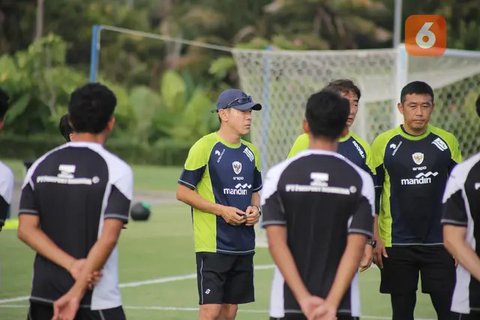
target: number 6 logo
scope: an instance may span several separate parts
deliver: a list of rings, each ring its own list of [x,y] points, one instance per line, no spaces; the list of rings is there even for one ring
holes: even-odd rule
[[[411,15],[406,19],[405,26],[405,46],[408,54],[415,56],[440,56],[444,54],[446,47],[446,21],[443,16],[435,15]]]

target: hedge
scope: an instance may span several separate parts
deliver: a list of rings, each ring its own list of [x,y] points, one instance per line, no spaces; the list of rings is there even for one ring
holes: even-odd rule
[[[117,139],[109,139],[106,144],[105,147],[126,161],[131,164],[173,165],[179,166],[183,165],[191,145],[190,143],[174,141],[169,139],[161,140],[152,146],[145,143],[139,143]],[[30,137],[7,135],[0,135],[0,158],[6,159],[33,160],[37,158],[49,150],[65,142],[60,135],[39,135]]]

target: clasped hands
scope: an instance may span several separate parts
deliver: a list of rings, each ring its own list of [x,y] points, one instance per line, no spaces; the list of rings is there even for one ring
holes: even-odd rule
[[[246,208],[245,212],[237,208],[229,206],[224,206],[221,215],[224,220],[229,224],[234,225],[240,225],[244,224],[247,226],[252,226],[256,224],[259,220],[260,216],[259,208],[253,205]]]
[[[308,320],[332,320],[337,319],[336,315],[337,311],[337,308],[326,300],[314,295],[311,295],[302,299],[299,303],[302,311]]]
[[[74,279],[74,280],[78,280],[78,279],[85,264],[86,260],[87,259],[75,259],[68,270],[71,275]],[[97,284],[100,280],[102,276],[102,272],[100,271],[94,271],[89,275],[88,280],[88,288],[91,289]]]

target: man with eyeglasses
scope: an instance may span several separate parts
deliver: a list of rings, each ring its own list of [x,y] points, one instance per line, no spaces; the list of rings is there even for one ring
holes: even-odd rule
[[[259,192],[262,187],[259,152],[251,143],[241,138],[250,132],[253,110],[261,110],[262,106],[241,90],[237,89],[227,89],[220,94],[217,101],[216,109],[220,122],[220,129],[199,139],[190,149],[183,171],[178,182],[177,199],[191,206],[193,210],[193,223],[197,269],[197,279],[199,298],[199,320],[218,319],[235,319],[239,304],[254,301],[253,269],[253,259],[255,244],[254,225],[258,222],[260,215],[260,199]]]

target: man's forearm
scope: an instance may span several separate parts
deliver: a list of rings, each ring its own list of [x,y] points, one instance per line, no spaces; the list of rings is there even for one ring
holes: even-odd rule
[[[480,281],[480,259],[472,248],[469,244],[465,242],[466,228],[458,226],[449,225],[445,225],[443,230],[444,234],[444,243],[446,248],[461,265],[471,273],[473,277]]]
[[[380,239],[379,228],[379,215],[377,214],[374,215],[373,228],[373,239],[378,241]]]
[[[463,242],[459,244],[453,255],[456,260],[466,269],[480,282],[480,259],[475,252],[467,243]]]
[[[285,227],[277,226],[270,226],[266,229],[270,253],[275,263],[278,267],[290,289],[293,293],[297,301],[299,301],[311,295],[304,283],[299,273],[290,250],[287,245],[285,232]]]
[[[90,250],[87,257],[83,268],[78,279],[75,283],[71,290],[77,295],[83,296],[88,287],[90,274],[97,270],[101,270],[114,248],[118,240],[123,225],[122,221],[114,219],[108,219],[104,221],[104,225],[100,237]]]
[[[252,197],[251,204],[255,206],[259,209],[260,209],[260,202],[261,204],[259,192],[254,192],[253,194],[252,192]]]
[[[178,200],[183,202],[187,204],[204,212],[211,213],[220,216],[221,214],[220,209],[220,205],[209,201],[200,196],[198,193],[183,185],[178,185],[176,196]]]
[[[367,238],[365,235],[355,234],[348,235],[347,245],[340,261],[334,281],[326,299],[326,300],[337,308],[350,285],[353,278],[358,269],[360,261],[362,257]]]
[[[38,217],[34,216],[21,214],[19,217],[18,237],[35,251],[39,254],[68,271],[76,260],[76,259],[56,245],[39,227],[38,222]]]

